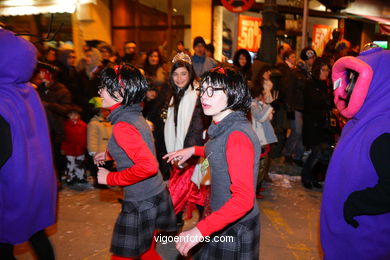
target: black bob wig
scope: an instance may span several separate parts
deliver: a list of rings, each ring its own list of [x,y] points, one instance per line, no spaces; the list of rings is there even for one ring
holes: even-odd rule
[[[247,85],[245,80],[239,70],[234,67],[230,65],[222,65],[214,68],[209,71],[205,72],[201,77],[201,83],[202,88],[205,85],[215,87],[222,87],[228,98],[227,107],[223,111],[230,109],[234,111],[241,111],[246,112],[250,109],[251,103],[251,96]]]
[[[148,84],[146,80],[140,71],[136,67],[129,64],[125,64],[123,65],[119,65],[112,67],[108,67],[102,70],[101,75],[101,86],[98,88],[105,88],[109,94],[113,99],[118,100],[117,95],[123,98],[122,105],[127,106],[134,104],[142,103],[148,89]]]

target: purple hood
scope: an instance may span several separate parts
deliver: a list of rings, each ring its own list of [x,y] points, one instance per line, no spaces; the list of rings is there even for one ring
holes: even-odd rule
[[[56,180],[52,160],[51,148],[46,116],[38,95],[28,82],[36,65],[36,49],[32,44],[11,32],[0,28],[0,114],[10,126],[12,138],[12,155],[0,170],[0,243],[18,244],[26,241],[35,233],[55,223],[56,191]]]

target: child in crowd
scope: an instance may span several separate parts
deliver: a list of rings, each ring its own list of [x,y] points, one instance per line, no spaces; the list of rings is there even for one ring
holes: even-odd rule
[[[105,152],[107,148],[108,140],[110,139],[112,132],[112,127],[110,123],[106,120],[111,110],[102,107],[102,101],[100,97],[94,97],[88,102],[93,104],[96,110],[96,115],[92,118],[88,124],[87,131],[87,146],[89,155],[93,157],[96,153]],[[91,169],[92,177],[97,178],[97,168],[94,164],[90,167]],[[98,182],[96,178],[95,188],[100,188],[107,187],[96,183]]]
[[[65,171],[65,181],[68,185],[72,185],[77,183],[86,184],[87,182],[85,178],[85,155],[87,144],[87,124],[80,119],[80,108],[74,107],[67,113],[68,119],[65,121],[64,126],[65,138],[61,145],[61,153],[66,156],[67,163]]]
[[[256,191],[257,195],[255,196],[259,199],[265,198],[260,192],[264,190],[261,186],[263,181],[269,170],[270,166],[270,159],[268,155],[270,148],[269,144],[277,142],[277,138],[272,127],[271,122],[273,114],[273,109],[271,105],[266,102],[266,97],[264,87],[261,85],[250,89],[252,97],[251,110],[251,116],[252,126],[257,135],[262,146],[262,155],[260,159],[260,165]]]
[[[268,104],[272,103],[275,99],[275,95],[273,95],[273,84],[271,80],[271,74],[272,74],[270,66],[264,66],[259,72],[259,78],[258,82],[261,89],[262,87],[261,95],[263,96],[262,99],[264,103]]]

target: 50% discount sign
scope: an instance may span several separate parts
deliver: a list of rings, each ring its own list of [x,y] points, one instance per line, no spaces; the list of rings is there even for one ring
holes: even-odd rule
[[[241,15],[239,17],[238,32],[238,36],[237,49],[245,49],[251,52],[257,52],[260,46],[261,35],[261,31],[259,27],[262,23],[262,19],[260,18]]]

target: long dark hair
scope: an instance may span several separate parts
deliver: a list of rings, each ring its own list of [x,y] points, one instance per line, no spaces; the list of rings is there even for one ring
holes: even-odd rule
[[[233,60],[233,64],[239,68],[244,74],[248,72],[251,68],[252,63],[250,54],[249,53],[246,49],[239,49],[234,55]],[[245,57],[247,62],[246,63],[244,67],[241,67],[239,61],[239,59],[241,55],[245,55],[243,56]]]
[[[169,83],[173,91],[173,95],[174,117],[174,121],[176,126],[177,124],[177,120],[178,108],[181,100],[184,95],[185,91],[190,87],[194,89],[193,83],[195,78],[195,73],[192,65],[182,60],[177,60],[172,66],[169,78]],[[173,73],[180,67],[186,68],[189,74],[189,81],[185,87],[184,88],[180,88],[175,85],[173,78]]]
[[[157,49],[152,49],[147,52],[147,57],[145,61],[143,69],[144,69],[147,76],[156,76],[157,69],[163,64],[163,59],[161,54],[159,50]],[[157,65],[151,65],[149,62],[149,57],[155,52],[157,52],[159,59],[159,61]]]
[[[326,66],[330,69],[330,67],[326,59],[324,58],[317,58],[314,62],[312,68],[312,75],[313,79],[318,80],[320,80],[321,67]]]
[[[271,71],[272,67],[268,65],[264,65],[259,71],[257,75],[256,80],[254,87],[254,88],[263,87],[264,87],[264,80],[263,76],[265,72],[270,71]]]

